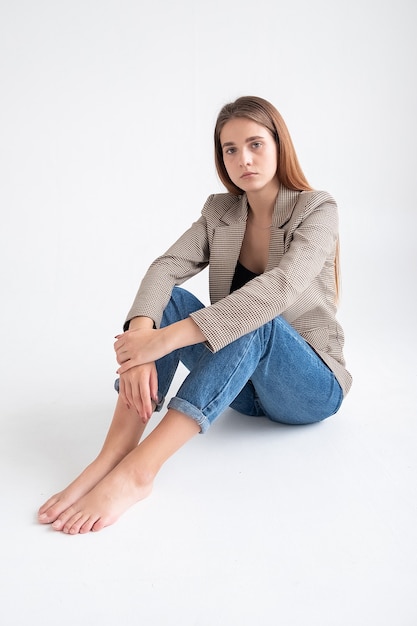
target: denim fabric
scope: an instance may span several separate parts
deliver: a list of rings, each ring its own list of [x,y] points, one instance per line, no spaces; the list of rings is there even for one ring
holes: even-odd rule
[[[265,416],[276,422],[298,425],[318,422],[337,412],[343,399],[342,390],[333,373],[303,338],[280,316],[260,328],[247,334],[213,354],[203,343],[182,348],[171,353],[156,362],[158,378],[160,406],[168,392],[180,360],[189,372],[174,398],[170,400],[168,407],[175,409],[195,419],[204,434],[215,419],[229,406],[244,414],[255,416]],[[161,326],[165,326],[185,318],[204,306],[198,299],[186,290],[176,287],[164,312]]]

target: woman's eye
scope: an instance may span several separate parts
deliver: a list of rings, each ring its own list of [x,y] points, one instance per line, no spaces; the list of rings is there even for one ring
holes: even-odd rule
[[[231,155],[232,154],[235,152],[235,148],[228,148],[225,150],[225,154]]]
[[[254,142],[252,145],[253,148],[258,148],[262,146],[262,143],[260,142]]]

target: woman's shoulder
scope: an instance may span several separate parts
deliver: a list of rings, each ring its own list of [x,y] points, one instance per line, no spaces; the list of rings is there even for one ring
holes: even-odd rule
[[[217,194],[211,194],[207,199],[202,210],[202,214],[206,217],[216,218],[221,219],[226,213],[233,212],[242,212],[242,195],[236,195],[229,193],[219,193]]]
[[[333,223],[336,225],[338,221],[338,210],[337,205],[333,197],[326,191],[313,189],[311,190],[303,190],[298,192],[291,209],[290,215],[286,224],[286,229],[293,230],[308,219],[312,224],[314,222],[318,224],[323,223],[329,224]]]
[[[324,190],[319,190],[314,189],[306,191],[301,191],[299,197],[299,202],[306,207],[310,207],[314,208],[319,206],[325,203],[336,205],[336,201],[330,193]]]

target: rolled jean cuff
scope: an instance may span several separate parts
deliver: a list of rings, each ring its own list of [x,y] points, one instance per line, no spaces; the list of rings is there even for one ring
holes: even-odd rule
[[[158,402],[155,406],[154,412],[160,412],[163,406],[165,401],[165,397],[161,397],[163,398],[161,399],[160,400],[158,396]]]
[[[190,403],[186,400],[176,397],[172,397],[168,404],[168,409],[173,409],[178,411],[188,416],[193,419],[197,422],[201,429],[200,434],[204,434],[210,426],[210,420],[196,407]]]

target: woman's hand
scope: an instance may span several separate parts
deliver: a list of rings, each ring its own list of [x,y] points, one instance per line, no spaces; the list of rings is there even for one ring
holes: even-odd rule
[[[134,407],[146,424],[154,409],[154,405],[158,403],[157,391],[158,385],[155,361],[176,349],[201,342],[206,339],[199,328],[191,318],[187,318],[161,329],[146,328],[142,327],[130,330],[116,337],[115,348],[117,361],[120,366],[118,370],[120,377],[119,393],[124,401],[128,406]]]
[[[130,330],[116,337],[116,341],[114,345],[117,361],[121,367],[117,370],[120,375],[133,367],[158,360],[176,349],[205,341],[205,338],[202,332],[190,316],[188,318],[159,329],[143,328],[143,327]]]
[[[155,363],[148,363],[143,365],[132,367],[124,373],[120,375],[119,388],[119,394],[124,402],[129,408],[133,407],[145,425],[148,422],[158,402],[158,381]]]
[[[171,352],[166,341],[166,335],[163,329],[151,329],[139,328],[141,329],[129,330],[122,334],[117,336],[114,346],[117,361],[121,367],[116,371],[121,375],[130,369],[139,365],[153,362]]]

